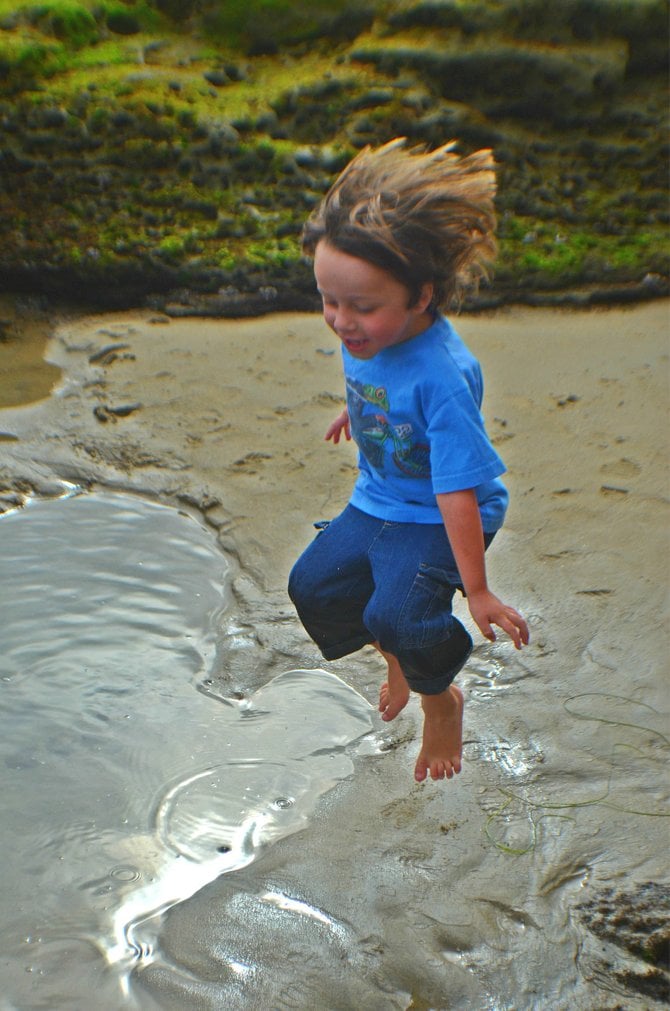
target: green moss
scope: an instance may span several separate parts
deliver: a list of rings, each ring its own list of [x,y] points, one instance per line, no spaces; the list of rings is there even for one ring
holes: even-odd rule
[[[495,273],[497,281],[507,285],[512,278],[525,277],[529,287],[555,289],[568,285],[601,281],[620,282],[634,279],[639,281],[648,272],[667,275],[670,268],[670,254],[664,228],[658,227],[654,232],[604,237],[593,231],[568,231],[552,235],[548,227],[542,227],[536,232],[527,231],[529,221],[517,220],[511,228],[507,221],[500,239],[500,253]],[[524,242],[524,238],[532,237],[532,242]]]
[[[4,30],[0,34],[0,82],[5,81],[10,91],[15,92],[41,77],[51,79],[80,69],[89,84],[91,67],[123,64],[137,64],[138,46],[116,40],[103,40],[107,12],[104,3],[82,2],[75,0],[52,0],[41,4],[5,4]],[[139,19],[157,27],[156,12],[152,12],[147,4],[141,3],[131,9],[141,12],[146,9],[147,16]],[[120,5],[111,3],[109,7],[112,12]],[[0,21],[3,10],[0,6]]]
[[[214,265],[225,270],[233,270],[239,261],[233,252],[225,247],[221,247],[214,258]]]
[[[99,27],[91,12],[86,5],[75,0],[49,0],[38,5],[25,9],[28,22],[48,35],[52,35],[73,48],[79,48],[96,42],[99,37]]]
[[[257,266],[283,266],[300,258],[299,242],[289,239],[270,239],[263,242],[250,242],[245,251],[245,258],[249,264]]]
[[[203,28],[207,35],[252,53],[274,53],[283,45],[314,38],[324,34],[345,36],[355,34],[372,21],[374,5],[353,4],[345,0],[227,0],[226,4],[209,5],[202,15]]]
[[[157,9],[148,0],[130,0],[126,2],[119,0],[43,0],[37,3],[33,0],[0,0],[0,20],[6,28],[24,23],[29,24],[47,33],[52,33],[74,44],[87,44],[96,37],[92,26],[106,24],[113,31],[115,22],[125,31],[129,30],[132,22],[142,29],[155,31],[164,21]]]
[[[645,258],[653,245],[653,236],[647,235],[632,236],[624,240],[612,251],[611,258],[615,266],[620,267],[634,267],[640,262],[641,258]]]
[[[12,91],[19,90],[27,81],[39,76],[47,77],[66,66],[66,57],[62,45],[21,36],[8,35],[0,38],[0,81],[6,82]]]
[[[567,246],[557,245],[553,247],[548,246],[541,250],[529,250],[521,257],[521,266],[525,271],[546,273],[551,276],[562,275],[568,275],[577,276],[584,261],[584,252]]]
[[[179,259],[185,251],[185,241],[181,236],[175,235],[170,235],[163,238],[157,246],[157,253],[171,259]]]
[[[88,119],[88,129],[94,134],[103,132],[108,126],[110,115],[110,109],[103,107],[97,107],[92,110]]]
[[[137,64],[137,43],[132,48],[128,41],[121,41],[115,38],[103,41],[94,47],[82,50],[71,57],[69,64],[69,71],[85,70],[81,78],[89,82],[91,78],[90,71],[96,67],[106,67],[115,68],[123,64]]]

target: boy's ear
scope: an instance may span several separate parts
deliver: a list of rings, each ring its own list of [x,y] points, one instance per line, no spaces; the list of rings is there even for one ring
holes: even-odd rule
[[[424,283],[421,288],[421,291],[419,297],[416,302],[414,308],[418,309],[420,313],[424,312],[429,306],[432,301],[434,293],[434,285],[431,283]]]

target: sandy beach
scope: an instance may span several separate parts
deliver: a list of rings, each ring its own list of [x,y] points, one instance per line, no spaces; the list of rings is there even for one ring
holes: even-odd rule
[[[608,932],[608,904],[644,918],[644,888],[653,882],[668,904],[667,740],[668,410],[668,302],[658,300],[634,308],[583,312],[517,309],[461,317],[458,328],[484,366],[486,427],[508,467],[511,511],[489,555],[490,582],[530,620],[532,644],[519,655],[502,637],[493,645],[476,636],[476,652],[460,679],[466,698],[464,772],[452,783],[415,785],[412,776],[421,723],[415,700],[390,726],[375,718],[375,748],[356,758],[354,775],[331,791],[301,834],[280,841],[248,868],[214,882],[167,914],[162,941],[183,969],[183,977],[146,973],[142,985],[160,1007],[217,1007],[217,957],[193,941],[194,922],[229,907],[234,889],[253,896],[273,882],[347,927],[344,949],[320,937],[304,944],[307,972],[290,967],[291,934],[278,941],[285,958],[272,957],[273,933],[264,926],[256,976],[241,990],[240,1007],[355,1008],[651,1008],[662,1005],[667,973],[644,962],[630,944]],[[0,413],[0,496],[6,506],[62,493],[65,484],[134,492],[191,511],[211,529],[231,566],[233,601],[222,623],[214,680],[221,696],[249,696],[283,671],[326,666],[296,620],[285,590],[290,565],[312,535],[312,522],[334,516],[345,504],[356,473],[353,446],[326,444],[322,436],[344,400],[338,347],[321,318],[304,313],[241,321],[177,319],[141,310],[60,320],[48,345],[47,359],[63,372],[50,398]],[[375,705],[383,669],[372,649],[327,667]],[[240,947],[253,929],[252,919],[229,928]],[[604,928],[594,928],[596,906]]]

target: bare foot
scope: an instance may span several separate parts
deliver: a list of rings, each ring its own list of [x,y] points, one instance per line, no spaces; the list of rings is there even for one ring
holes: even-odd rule
[[[380,688],[379,711],[382,715],[382,720],[388,722],[394,719],[406,705],[410,696],[410,689],[398,660],[394,655],[384,652],[376,642],[375,647],[385,658],[388,666],[387,679]]]
[[[463,708],[463,695],[460,689],[452,684],[448,690],[438,695],[422,696],[422,707],[424,711],[424,727],[422,747],[415,768],[415,780],[422,783],[429,775],[434,780],[452,777],[461,771]]]

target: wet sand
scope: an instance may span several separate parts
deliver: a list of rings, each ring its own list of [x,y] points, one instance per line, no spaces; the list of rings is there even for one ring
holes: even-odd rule
[[[284,1000],[297,1007],[352,1007],[578,1007],[656,1007],[654,993],[640,994],[653,970],[619,943],[597,939],[579,905],[613,894],[637,895],[646,881],[667,887],[667,713],[668,431],[668,303],[655,302],[631,309],[583,313],[516,309],[462,318],[457,326],[484,365],[486,425],[507,465],[512,500],[508,522],[489,554],[490,583],[531,621],[532,645],[519,656],[507,642],[479,642],[460,681],[466,696],[465,769],[456,782],[416,786],[411,778],[421,722],[415,701],[392,725],[378,724],[376,753],[357,759],[355,775],[330,793],[300,836],[278,843],[251,867],[216,882],[168,914],[163,941],[183,970],[180,982],[148,969],[140,983],[169,1007],[187,997],[193,1007],[217,1006],[209,999],[222,962],[213,938],[205,945],[193,925],[204,916],[223,918],[231,951],[257,942],[255,983],[240,984],[240,1007]],[[294,617],[284,589],[290,564],[312,535],[311,522],[334,515],[345,504],[356,472],[353,447],[325,444],[322,434],[342,403],[340,363],[334,339],[317,316],[281,315],[247,321],[173,320],[146,311],[63,320],[48,348],[48,359],[63,369],[63,379],[49,400],[1,412],[1,429],[13,439],[0,445],[0,499],[10,504],[29,494],[58,494],[63,482],[136,491],[198,512],[213,529],[232,566],[234,601],[221,630],[216,687],[224,695],[248,695],[285,670],[325,666]],[[270,887],[322,911],[343,930],[340,946],[323,935],[273,934],[271,924],[254,922],[253,897]],[[376,654],[368,651],[328,666],[375,705],[382,672]],[[292,949],[309,961],[309,971],[290,970]],[[231,913],[245,895],[246,917]]]

